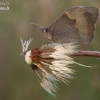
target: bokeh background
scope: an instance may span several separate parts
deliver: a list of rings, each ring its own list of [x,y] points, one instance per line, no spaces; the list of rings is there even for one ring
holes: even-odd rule
[[[65,10],[71,7],[76,6],[94,6],[98,8],[100,14],[100,0],[0,0],[0,2],[9,2],[9,4],[10,10],[6,11],[2,10],[0,10],[0,100],[100,100],[100,59],[96,58],[79,57],[78,60],[80,63],[93,66],[97,66],[93,68],[86,68],[78,66],[75,65],[74,69],[78,72],[74,75],[75,79],[69,81],[71,82],[67,87],[67,85],[63,83],[59,83],[59,88],[60,88],[57,94],[56,93],[57,97],[53,97],[44,90],[40,85],[37,77],[30,67],[24,60],[23,56],[19,56],[22,51],[19,35],[21,32],[23,39],[28,40],[31,36],[33,39],[33,41],[30,46],[30,49],[34,48],[39,47],[42,45],[43,37],[39,30],[36,30],[36,26],[31,24],[33,21],[45,27],[49,27],[60,14]],[[92,43],[88,45],[84,45],[82,44],[80,45],[80,49],[93,50],[100,51],[100,15],[97,22],[97,29],[96,27],[95,37],[92,42]],[[2,6],[1,4],[0,7]]]

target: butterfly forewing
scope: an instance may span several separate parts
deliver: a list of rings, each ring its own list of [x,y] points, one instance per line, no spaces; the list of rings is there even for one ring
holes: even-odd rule
[[[52,41],[55,42],[79,42],[90,43],[94,36],[94,33],[96,21],[98,17],[98,11],[96,7],[86,7],[81,6],[77,7],[74,7],[67,10],[48,28],[49,32],[49,33],[52,37]]]

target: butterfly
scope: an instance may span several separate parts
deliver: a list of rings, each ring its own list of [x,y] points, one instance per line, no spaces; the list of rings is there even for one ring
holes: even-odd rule
[[[87,7],[83,6],[75,6],[77,7],[73,7],[68,9],[63,12],[65,13],[62,13],[58,19],[56,19],[54,23],[47,28],[44,28],[43,26],[33,23],[34,24],[39,26],[41,30],[41,31],[45,37],[47,39],[53,42],[67,43],[69,42],[73,43],[78,42],[82,42],[86,44],[90,43],[92,40],[94,36],[94,32],[96,27],[96,22],[98,18],[98,9],[96,7],[88,6]]]

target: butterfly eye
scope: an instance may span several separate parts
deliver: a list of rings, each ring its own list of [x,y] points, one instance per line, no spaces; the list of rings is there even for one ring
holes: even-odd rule
[[[43,32],[46,33],[46,29],[44,29]]]
[[[43,33],[47,33],[48,31],[49,30],[45,28],[41,28],[41,32]]]

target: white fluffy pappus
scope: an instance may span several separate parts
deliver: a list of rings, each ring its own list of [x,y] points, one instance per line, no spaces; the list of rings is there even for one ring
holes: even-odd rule
[[[76,49],[77,47],[78,46],[71,43],[65,43],[67,44],[63,44],[63,46],[60,44],[51,44],[45,45],[40,48],[40,51],[44,51],[46,52],[42,52],[40,56],[43,59],[39,62],[42,64],[38,64],[36,65],[40,68],[37,70],[35,70],[39,77],[40,77],[41,81],[41,83],[40,83],[43,88],[48,92],[54,96],[54,91],[55,93],[58,89],[57,84],[58,81],[63,81],[61,82],[67,83],[69,82],[68,79],[74,78],[70,75],[73,74],[75,71],[71,69],[71,64],[74,64],[73,57],[72,59],[69,55],[73,54],[74,53],[78,51]]]

